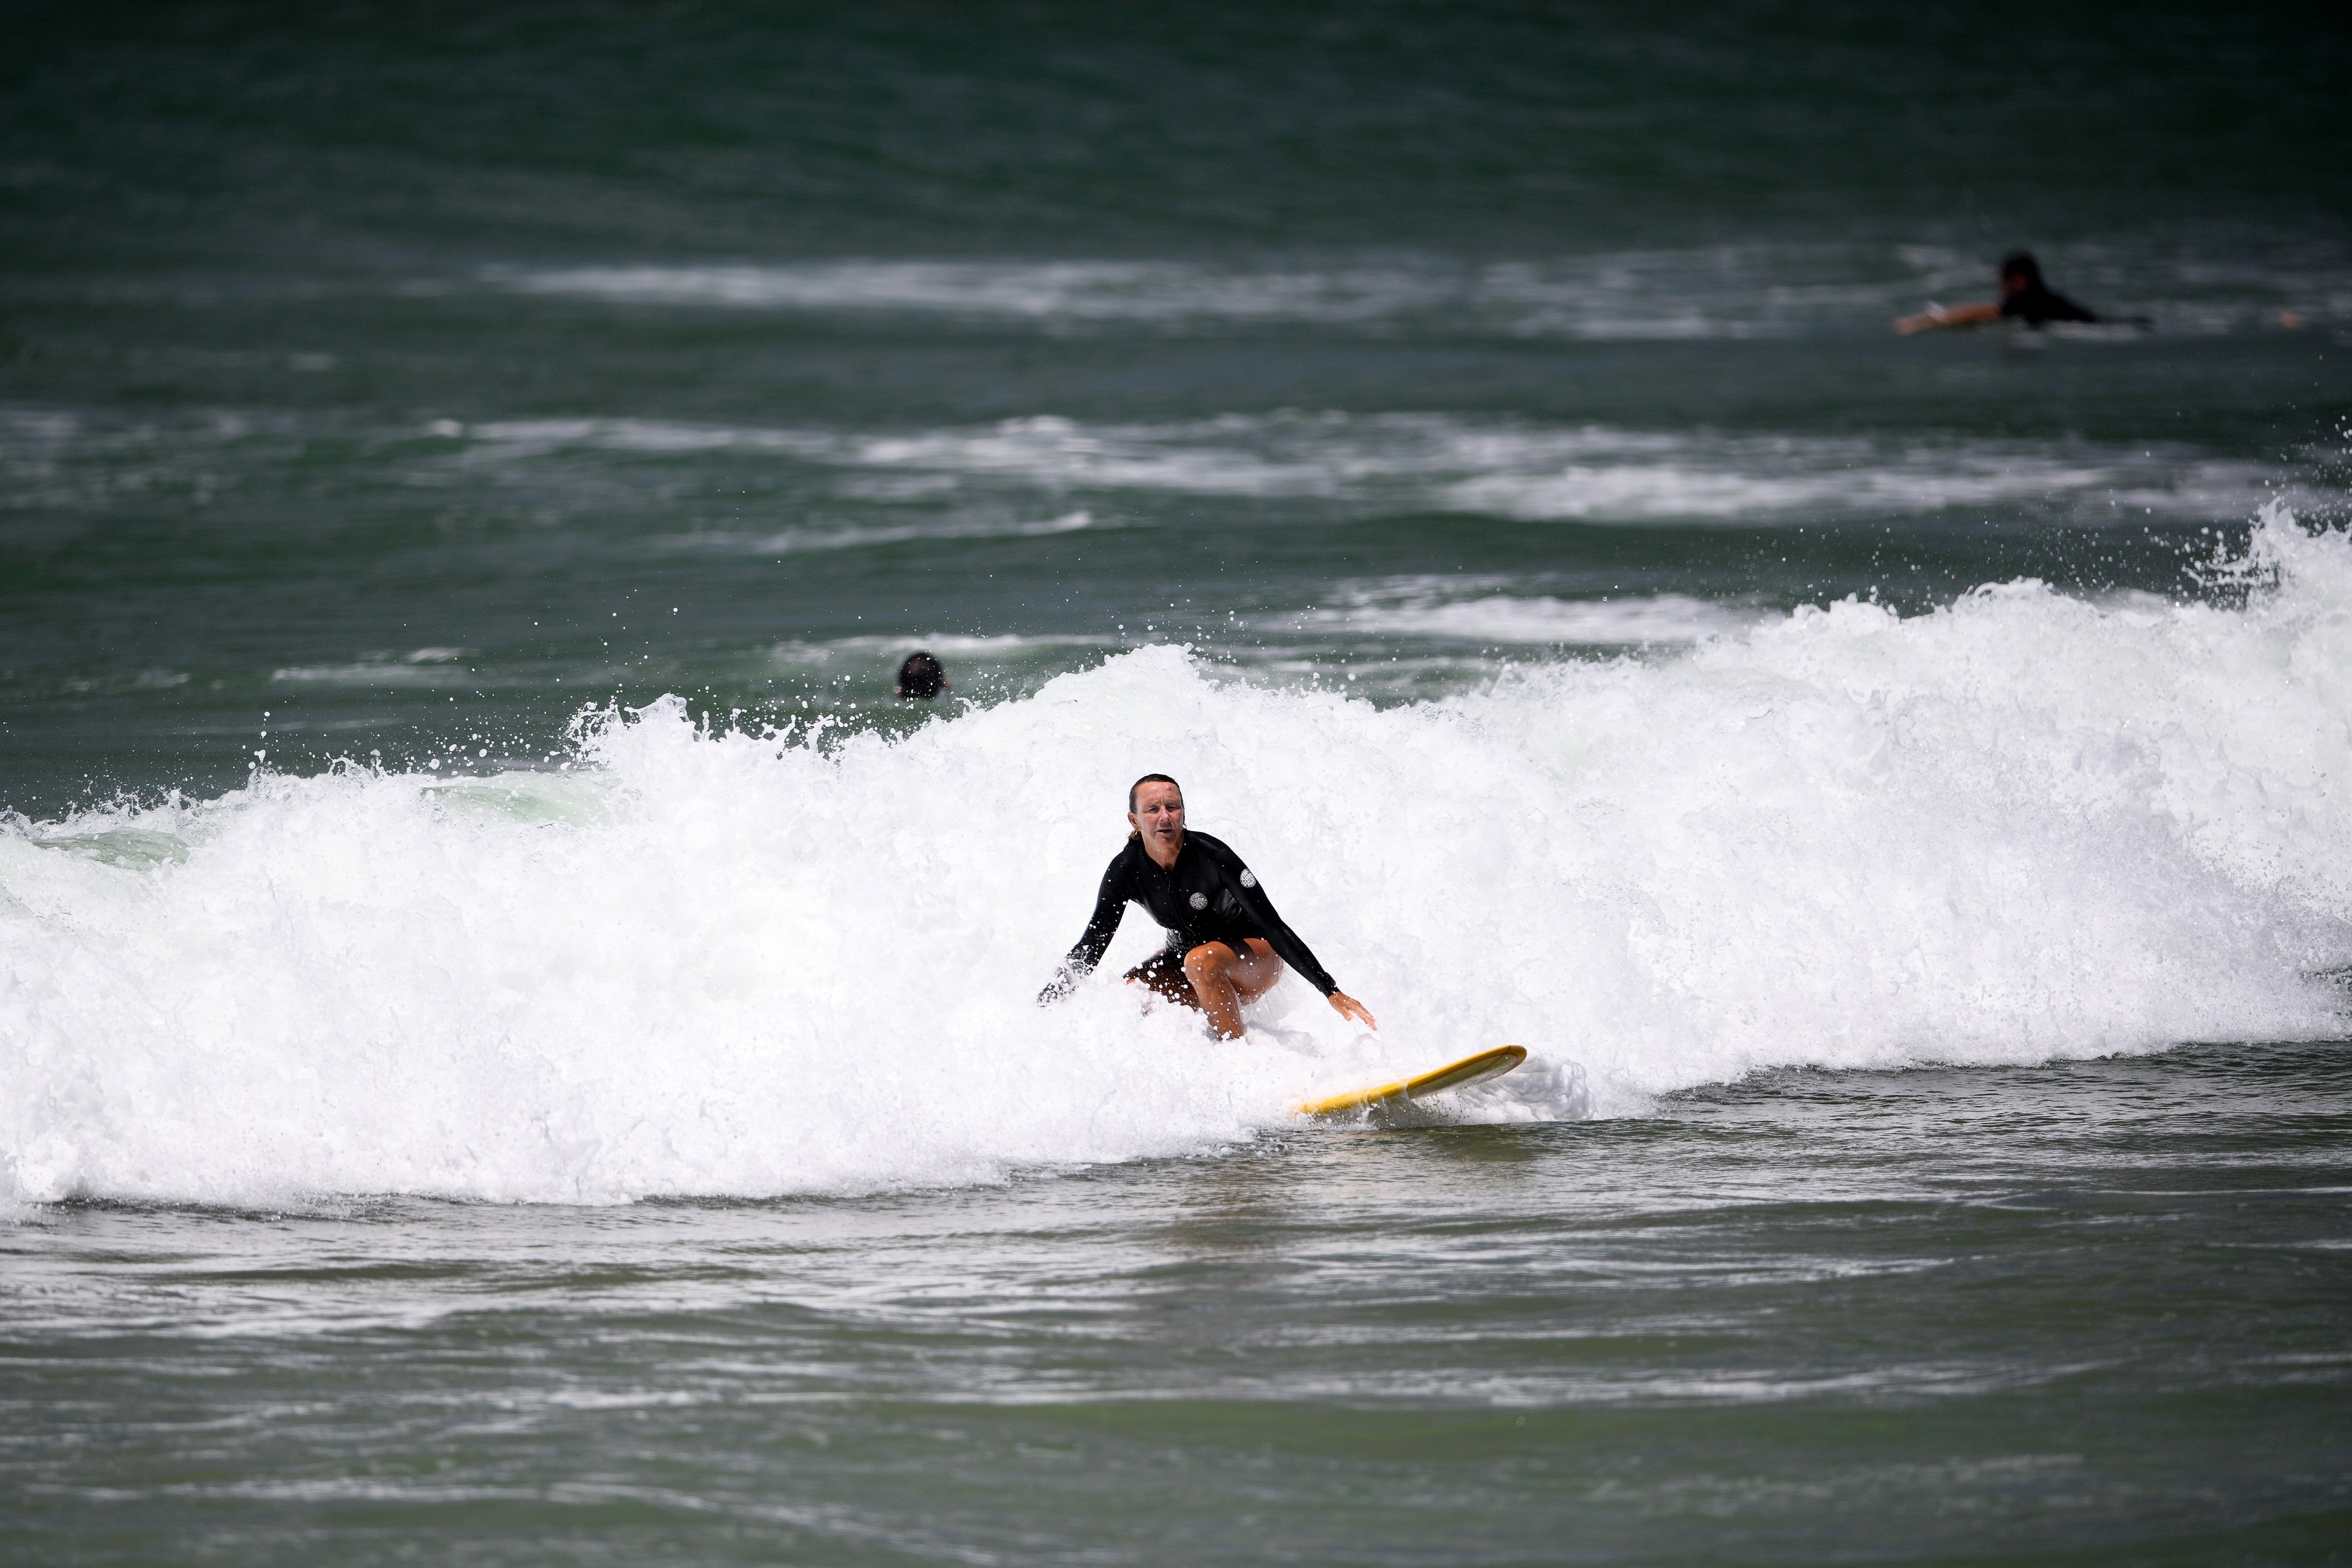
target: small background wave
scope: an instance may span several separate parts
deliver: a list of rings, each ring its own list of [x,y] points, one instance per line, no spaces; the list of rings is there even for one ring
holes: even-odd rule
[[[1950,302],[1992,295],[1984,256],[1948,246],[1757,245],[1610,253],[1481,263],[1439,255],[1382,255],[1332,260],[1268,258],[1255,263],[1095,260],[914,261],[872,257],[818,262],[487,267],[478,277],[493,287],[643,308],[720,308],[887,321],[911,316],[1033,328],[1058,333],[1136,329],[1186,333],[1272,327],[1360,333],[1628,341],[1776,339],[1884,333],[1888,320],[1936,298]],[[2204,336],[2281,330],[2284,312],[2305,330],[2352,328],[2352,258],[2309,245],[2257,261],[2228,251],[2146,250],[2104,242],[2044,247],[2047,271],[2112,315],[2145,317],[2164,333]]]

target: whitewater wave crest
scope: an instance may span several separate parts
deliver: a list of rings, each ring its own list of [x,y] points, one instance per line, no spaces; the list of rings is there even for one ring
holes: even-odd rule
[[[1532,1047],[1530,1068],[1469,1095],[1457,1114],[1496,1121],[1638,1113],[1651,1095],[1779,1064],[2021,1063],[2200,1040],[2334,1037],[2345,1029],[2340,993],[2321,977],[2352,957],[2352,546],[2272,509],[2228,576],[2243,603],[2091,602],[2018,581],[1912,619],[1852,601],[1713,636],[1674,656],[1526,665],[1474,695],[1384,711],[1328,690],[1268,690],[1215,675],[1181,648],[1149,647],[892,740],[872,733],[755,733],[695,716],[680,699],[583,716],[567,770],[447,780],[343,767],[311,778],[267,774],[217,800],[108,809],[0,831],[0,1186],[22,1202],[76,1196],[243,1203],[306,1193],[401,1191],[494,1200],[612,1201],[655,1194],[776,1195],[993,1180],[1023,1168],[1213,1151],[1286,1123],[1297,1097],[1513,1040]],[[1132,914],[1101,976],[1058,1008],[1031,1000],[1082,922],[1136,774],[1182,778],[1196,823],[1234,842],[1342,984],[1381,1015],[1377,1038],[1346,1024],[1293,978],[1262,1006],[1248,1045],[1210,1042],[1189,1014],[1142,1005],[1115,979],[1158,936]]]

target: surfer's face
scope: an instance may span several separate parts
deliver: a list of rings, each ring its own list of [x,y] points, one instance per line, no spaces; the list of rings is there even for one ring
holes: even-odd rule
[[[1173,784],[1154,781],[1141,785],[1136,792],[1135,808],[1129,813],[1130,824],[1149,841],[1172,844],[1181,840],[1185,811],[1180,789]]]

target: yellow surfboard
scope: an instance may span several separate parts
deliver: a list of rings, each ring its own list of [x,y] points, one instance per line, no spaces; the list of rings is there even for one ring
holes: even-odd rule
[[[1367,1111],[1423,1099],[1438,1092],[1472,1084],[1509,1072],[1522,1063],[1528,1053],[1524,1046],[1503,1044],[1412,1078],[1308,1102],[1295,1107],[1298,1114],[1309,1117],[1331,1117],[1360,1110]]]

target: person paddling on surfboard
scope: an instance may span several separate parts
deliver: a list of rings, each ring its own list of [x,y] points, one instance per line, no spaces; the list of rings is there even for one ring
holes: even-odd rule
[[[1150,773],[1129,787],[1130,839],[1104,873],[1091,920],[1055,977],[1038,996],[1041,1004],[1065,996],[1097,967],[1110,944],[1129,902],[1141,904],[1167,930],[1168,943],[1157,956],[1127,973],[1126,980],[1205,1013],[1217,1036],[1230,1040],[1244,1035],[1240,1006],[1263,995],[1279,980],[1286,964],[1314,984],[1339,1013],[1377,1030],[1370,1010],[1345,994],[1275,910],[1255,875],[1231,848],[1208,834],[1186,831],[1181,788],[1169,776]]]
[[[2003,257],[1999,275],[2000,300],[1947,307],[1933,304],[1925,311],[1897,319],[1895,330],[1905,335],[1937,328],[1958,328],[2007,319],[2018,320],[2036,331],[2050,322],[2098,323],[2103,318],[2046,285],[2034,256],[2021,249]],[[2147,327],[2147,318],[2126,318],[2121,324]]]

